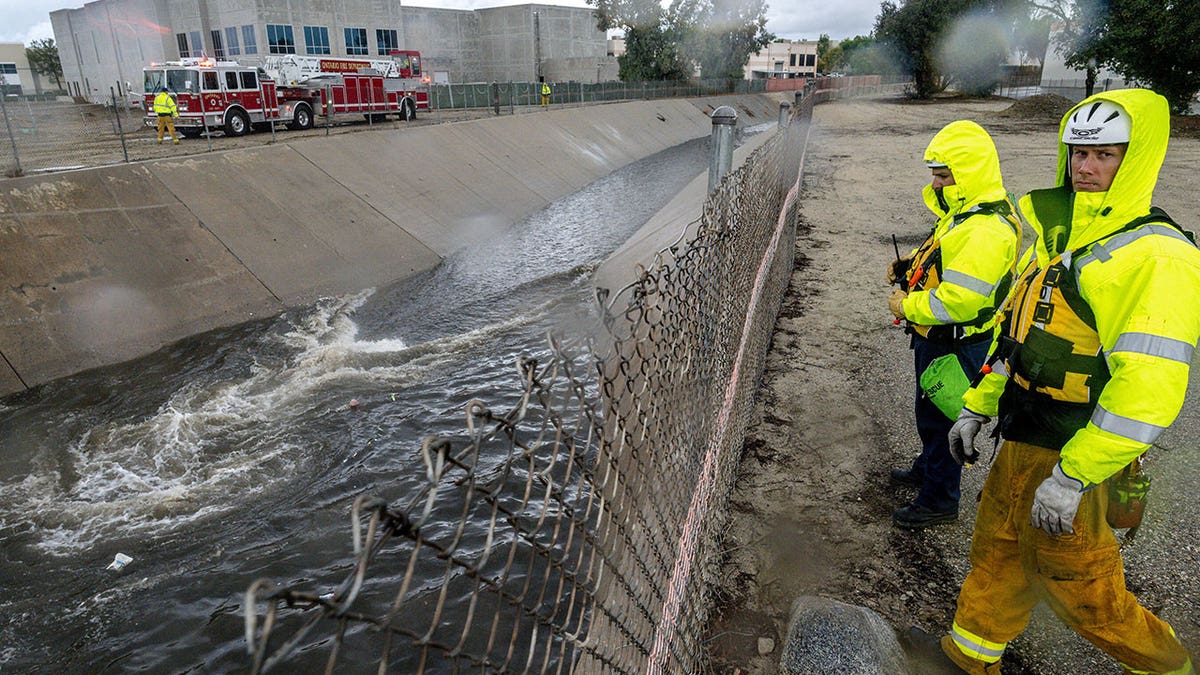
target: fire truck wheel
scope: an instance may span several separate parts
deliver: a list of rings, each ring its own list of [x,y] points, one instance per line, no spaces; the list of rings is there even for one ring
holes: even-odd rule
[[[250,125],[249,119],[245,112],[238,110],[230,110],[226,115],[223,130],[225,135],[232,137],[241,136],[249,132]]]
[[[293,111],[293,119],[287,123],[287,127],[292,130],[301,130],[313,128],[313,122],[312,109],[307,103],[301,103],[296,105]]]
[[[416,120],[416,110],[415,105],[412,99],[405,99],[402,111],[400,115],[403,120],[408,121]]]

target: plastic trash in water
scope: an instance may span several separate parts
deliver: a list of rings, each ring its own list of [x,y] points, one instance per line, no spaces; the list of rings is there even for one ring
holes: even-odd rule
[[[121,571],[128,563],[132,562],[133,558],[132,557],[122,553],[117,553],[114,558],[114,560],[110,563],[106,569],[109,570]]]

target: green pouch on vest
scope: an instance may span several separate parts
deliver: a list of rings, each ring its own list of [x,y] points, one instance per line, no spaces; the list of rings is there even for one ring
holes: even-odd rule
[[[922,392],[940,410],[952,420],[957,418],[963,406],[962,399],[970,384],[968,379],[955,354],[947,354],[933,360],[921,375],[919,381]]]

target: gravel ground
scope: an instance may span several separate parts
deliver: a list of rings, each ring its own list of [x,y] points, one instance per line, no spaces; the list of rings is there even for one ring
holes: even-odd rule
[[[893,528],[889,515],[914,494],[887,482],[889,468],[907,465],[919,451],[912,410],[913,373],[906,335],[889,320],[884,269],[893,254],[891,234],[910,247],[919,244],[932,221],[918,194],[929,173],[919,162],[925,145],[941,126],[957,118],[981,123],[996,140],[1008,189],[1018,195],[1053,182],[1057,117],[1046,112],[1051,105],[1027,105],[1027,114],[1012,114],[1010,100],[945,100],[923,103],[888,100],[839,102],[818,106],[806,161],[802,211],[805,224],[797,243],[795,272],[777,326],[759,396],[757,422],[748,433],[738,486],[733,497],[718,613],[710,628],[709,644],[716,673],[767,673],[776,671],[780,651],[759,657],[757,638],[785,636],[790,602],[800,595],[818,595],[870,607],[899,632],[916,625],[938,636],[950,626],[959,585],[969,569],[967,556],[975,514],[974,504],[989,467],[983,461],[965,473],[960,521],[917,533]],[[1141,601],[1170,623],[1193,653],[1200,649],[1200,519],[1194,495],[1200,494],[1200,456],[1195,439],[1200,435],[1200,369],[1193,369],[1193,386],[1183,413],[1152,453],[1147,467],[1154,480],[1146,519],[1135,541],[1124,548],[1128,585]],[[1011,644],[1004,661],[1006,673],[1121,673],[1121,667],[1062,625],[1043,604],[1024,633]],[[1154,201],[1188,229],[1200,228],[1200,195],[1193,183],[1200,152],[1198,139],[1173,137]]]

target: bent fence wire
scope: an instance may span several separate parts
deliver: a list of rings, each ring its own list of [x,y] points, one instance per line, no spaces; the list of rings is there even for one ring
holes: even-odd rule
[[[600,293],[606,340],[590,342],[551,337],[545,360],[524,359],[517,365],[523,394],[515,408],[497,412],[478,399],[467,406],[465,432],[456,438],[428,437],[420,447],[426,481],[417,494],[360,496],[351,508],[352,566],[341,581],[318,578],[290,587],[259,579],[245,594],[246,639],[254,672],[377,667],[379,673],[472,670],[507,672],[694,672],[705,669],[704,631],[726,507],[772,330],[792,268],[802,162],[813,104],[826,95],[810,90],[794,111],[791,124],[778,130],[711,194],[700,218],[676,244],[660,252],[626,289]]]
[[[318,650],[332,673],[342,664],[378,660],[380,671],[473,668],[498,671],[694,671],[706,660],[700,638],[705,622],[715,548],[756,383],[791,268],[800,162],[813,98],[807,96],[795,123],[778,132],[712,194],[692,238],[665,251],[632,284],[605,303],[612,343],[598,348],[552,340],[546,361],[523,360],[519,365],[524,397],[515,409],[495,412],[478,400],[469,404],[463,438],[427,438],[420,448],[427,483],[419,494],[358,498],[352,512],[354,570],[335,588],[287,588],[259,580],[245,594],[246,633],[255,671],[295,668],[288,659],[313,660]]]

